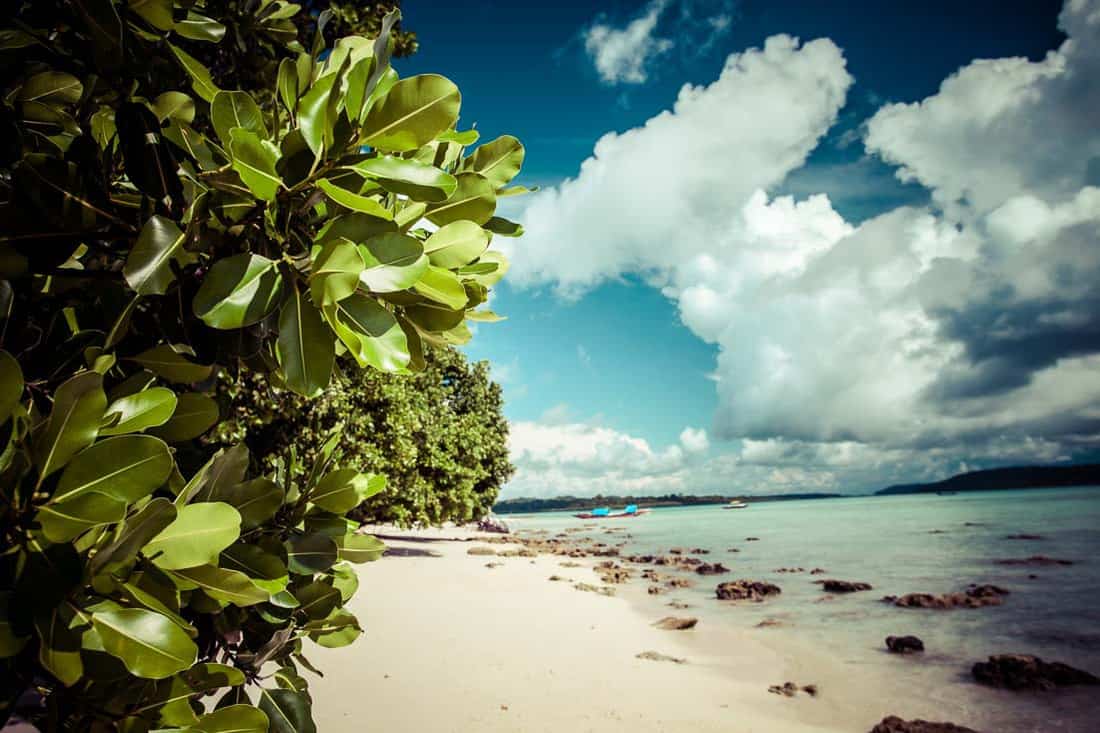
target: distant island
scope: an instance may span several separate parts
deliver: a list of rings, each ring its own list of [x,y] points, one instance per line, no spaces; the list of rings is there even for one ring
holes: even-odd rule
[[[633,504],[643,507],[662,507],[725,504],[734,499],[739,499],[749,502],[757,502],[833,498],[844,496],[840,494],[824,493],[798,493],[793,494],[754,496],[744,495],[727,496],[723,495],[702,495],[668,494],[660,496],[608,496],[598,495],[591,497],[562,496],[544,499],[532,498],[518,498],[499,501],[495,504],[493,510],[499,514],[531,513],[551,511],[563,511],[584,510],[602,506],[621,507]]]
[[[926,493],[949,491],[979,491],[1100,485],[1100,464],[1081,464],[1066,466],[1022,466],[982,470],[963,473],[938,482],[894,485],[877,491],[875,495],[888,495]]]

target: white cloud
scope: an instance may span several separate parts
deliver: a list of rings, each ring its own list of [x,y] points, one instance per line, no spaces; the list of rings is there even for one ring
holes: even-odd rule
[[[688,426],[684,428],[679,437],[681,444],[685,450],[691,453],[701,453],[707,451],[709,447],[709,439],[706,430]]]
[[[825,192],[800,199],[767,195],[797,168],[836,119],[851,82],[840,50],[825,38],[804,44],[784,35],[769,38],[763,47],[730,56],[715,83],[682,88],[674,106],[635,129],[603,136],[575,178],[533,196],[523,217],[528,234],[513,252],[513,285],[551,285],[565,297],[577,297],[603,280],[639,273],[677,303],[684,325],[718,347],[715,437],[745,441],[738,451],[707,461],[708,475],[684,475],[701,467],[666,470],[663,479],[704,490],[714,476],[768,481],[767,486],[866,488],[895,473],[898,480],[931,477],[980,461],[1054,461],[1098,445],[1100,408],[1100,187],[1100,143],[1094,115],[1100,107],[1100,2],[1070,0],[1060,21],[1070,40],[1043,60],[1007,59],[974,61],[946,80],[937,94],[916,104],[885,106],[867,123],[867,151],[898,167],[898,176],[931,189],[934,207],[900,207],[853,227],[835,212]],[[632,473],[635,482],[657,474]]]
[[[635,84],[644,83],[648,77],[648,67],[653,60],[672,49],[674,44],[672,40],[654,36],[660,15],[668,5],[668,0],[655,0],[647,6],[645,11],[622,28],[615,28],[605,23],[594,23],[584,34],[585,49],[591,58],[602,81],[611,85],[624,83]]]

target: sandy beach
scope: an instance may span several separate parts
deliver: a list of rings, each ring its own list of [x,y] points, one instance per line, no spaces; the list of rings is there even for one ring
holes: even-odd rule
[[[467,554],[474,534],[457,528],[387,536],[392,554],[360,569],[361,589],[351,604],[366,633],[351,647],[329,650],[311,646],[307,655],[326,675],[311,682],[317,726],[324,731],[702,731],[781,732],[867,731],[885,715],[903,710],[875,710],[875,682],[811,650],[779,647],[763,629],[752,633],[703,623],[689,631],[659,630],[652,625],[664,615],[689,616],[693,611],[664,608],[665,599],[644,600],[577,590],[575,583],[601,584],[588,558],[581,567],[562,567],[563,557],[483,556]],[[788,697],[767,692],[769,686],[786,682],[817,685],[818,694]],[[650,650],[685,662],[642,660],[636,655]]]

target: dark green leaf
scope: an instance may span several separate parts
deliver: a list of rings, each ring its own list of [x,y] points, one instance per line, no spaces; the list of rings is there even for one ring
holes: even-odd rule
[[[99,441],[74,457],[64,471],[51,500],[51,504],[70,500],[88,492],[98,492],[113,497],[127,505],[148,495],[164,484],[172,470],[174,463],[167,445],[156,437],[141,435],[126,435]]]
[[[65,686],[70,687],[80,680],[84,673],[80,652],[81,646],[81,634],[69,628],[74,618],[72,612],[68,610],[68,606],[62,606],[36,618],[35,623],[39,638],[39,662]]]
[[[236,329],[258,322],[278,306],[283,294],[283,280],[275,261],[253,254],[243,253],[220,260],[213,265],[203,281],[194,299],[193,307],[196,315],[211,327],[222,329]]]
[[[269,601],[270,593],[253,583],[251,579],[242,572],[217,567],[211,564],[171,571],[174,577],[183,579],[186,585],[200,588],[203,592],[212,598],[241,607],[245,607]]]
[[[92,558],[89,567],[89,573],[94,576],[104,572],[109,573],[128,564],[136,557],[143,546],[172,522],[176,516],[176,509],[171,502],[163,498],[156,498],[127,520],[115,541],[95,554]]]
[[[74,454],[90,445],[96,438],[106,405],[106,396],[102,387],[103,376],[95,372],[85,372],[71,378],[58,387],[49,420],[40,436],[36,439],[34,444],[35,460],[42,480],[65,465]]]
[[[148,350],[131,359],[169,382],[188,384],[203,381],[211,375],[213,367],[194,363],[175,351],[171,346],[164,344]]]
[[[266,140],[269,135],[261,110],[249,93],[241,91],[222,91],[217,93],[211,105],[210,116],[216,133],[223,144],[229,145],[231,141],[231,129],[242,128]]]
[[[298,610],[302,612],[311,619],[322,619],[329,615],[342,601],[340,592],[333,587],[323,582],[315,581],[295,590],[294,594],[299,602]]]
[[[335,240],[323,245],[319,253],[315,256],[310,277],[310,285],[313,302],[322,307],[332,305],[350,295],[355,291],[364,268],[364,260],[356,246],[347,240]]]
[[[264,711],[247,704],[238,704],[224,707],[202,716],[197,722],[189,726],[189,730],[195,733],[267,733],[269,729],[268,715]]]
[[[171,221],[163,217],[155,215],[148,219],[124,266],[123,273],[129,285],[138,293],[142,295],[164,294],[175,278],[171,265],[174,260],[181,267],[196,261],[195,257],[184,249],[185,234]]]
[[[258,707],[268,716],[270,733],[316,733],[317,729],[311,715],[309,698],[302,693],[281,689],[273,689],[261,688]]]
[[[0,350],[0,423],[7,420],[21,400],[24,389],[24,381],[22,371],[17,361],[6,351]]]
[[[316,533],[296,536],[286,542],[288,565],[291,572],[310,575],[316,572],[321,572],[331,567],[338,559],[338,548],[333,539],[323,534]]]
[[[67,73],[55,71],[46,71],[31,76],[18,91],[16,99],[23,102],[37,101],[43,103],[74,104],[81,99],[83,92],[83,85],[79,79]]]
[[[183,442],[199,437],[215,424],[219,417],[219,409],[216,401],[204,394],[196,392],[189,392],[178,395],[178,403],[172,416],[165,424],[151,430],[150,433],[159,437],[170,443]]]
[[[214,499],[233,505],[242,516],[242,527],[249,529],[256,527],[272,516],[282,505],[284,498],[284,490],[268,478],[260,477],[218,490],[213,494]]]
[[[219,89],[214,83],[208,69],[186,52],[174,45],[169,43],[169,47],[191,79],[194,91],[203,99],[208,102],[212,102]]]
[[[372,298],[356,293],[334,305],[324,309],[325,318],[360,366],[372,366],[383,371],[398,372],[406,367],[409,361],[407,339],[392,313]]]
[[[284,305],[280,314],[277,353],[286,384],[291,390],[306,397],[315,397],[322,393],[330,381],[335,357],[334,336],[317,309],[301,292],[296,289]],[[355,252],[354,246],[348,245],[351,250]]]
[[[65,501],[48,504],[39,509],[35,517],[47,539],[56,543],[68,542],[90,528],[122,521],[126,513],[126,503],[117,498],[103,493],[91,491],[83,493]]]

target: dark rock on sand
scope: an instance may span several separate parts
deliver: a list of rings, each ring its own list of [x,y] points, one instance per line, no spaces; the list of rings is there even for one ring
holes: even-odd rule
[[[694,628],[698,624],[698,619],[693,617],[676,617],[670,616],[662,619],[654,624],[657,628],[664,630],[686,630]]]
[[[684,578],[672,577],[665,581],[666,586],[670,588],[687,588],[692,587],[695,585],[694,581],[688,578]]]
[[[893,653],[904,654],[919,652],[924,652],[924,645],[921,639],[915,636],[909,635],[904,636],[888,636],[885,640],[885,644],[888,650]]]
[[[1046,662],[1032,655],[1016,654],[991,655],[987,662],[980,662],[973,665],[972,674],[977,681],[990,686],[1015,690],[1050,690],[1059,687],[1075,685],[1100,685],[1100,679],[1092,674],[1059,662]]]
[[[664,593],[668,590],[658,585],[650,585],[647,589],[647,593],[651,595],[659,595]]]
[[[468,555],[484,556],[497,555],[497,551],[493,548],[489,547],[472,547],[467,550]]]
[[[946,722],[935,722],[916,719],[907,721],[895,716],[888,716],[873,728],[869,733],[979,733],[973,729]]]
[[[743,580],[720,583],[716,589],[716,597],[721,600],[747,600],[755,602],[763,601],[769,596],[780,594],[782,590],[776,585],[763,581]]]
[[[730,569],[726,567],[719,562],[713,563],[702,563],[695,567],[695,573],[702,575],[713,575],[722,574],[730,572]]]
[[[814,582],[823,586],[824,591],[832,593],[847,593],[872,590],[872,586],[869,583],[831,579],[815,581]]]
[[[900,597],[892,596],[886,596],[883,600],[890,602],[899,607],[936,609],[975,608],[994,605],[1000,605],[1003,601],[1003,596],[1009,594],[1009,590],[993,585],[971,585],[965,591],[945,594],[913,593],[907,594]]]
[[[1056,565],[1065,566],[1074,565],[1073,561],[1062,559],[1054,558],[1042,555],[1035,555],[1025,558],[1016,558],[1000,559],[995,562],[1001,565],[1026,566],[1054,566]]]
[[[564,581],[570,580],[567,578],[556,574],[549,576],[548,580],[553,582]]]
[[[773,618],[765,618],[759,622],[754,626],[757,628],[762,628],[777,627],[785,625],[783,621]]]
[[[636,658],[645,660],[656,661],[666,661],[678,664],[683,664],[687,662],[686,658],[681,658],[663,654],[655,651],[646,651],[636,654]]]
[[[790,681],[786,681],[783,685],[773,685],[768,688],[770,693],[783,695],[789,697],[794,697],[800,691],[804,692],[812,696],[816,697],[818,690],[816,685],[812,684],[800,686]]]
[[[1015,534],[1010,534],[1005,536],[1004,539],[1011,540],[1042,540],[1046,538],[1038,534],[1019,533]]]
[[[615,596],[615,588],[608,586],[598,586],[583,582],[574,583],[574,588],[581,591],[592,592],[607,596]]]
[[[690,604],[678,601],[671,601],[666,604],[669,607],[679,610],[683,610],[691,607]]]

